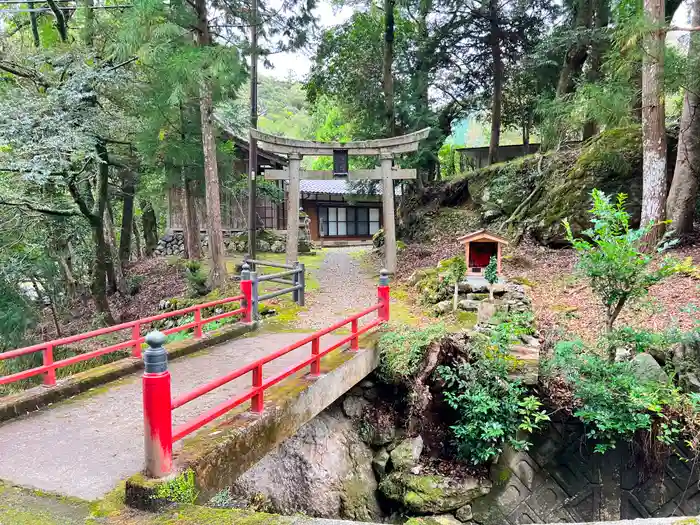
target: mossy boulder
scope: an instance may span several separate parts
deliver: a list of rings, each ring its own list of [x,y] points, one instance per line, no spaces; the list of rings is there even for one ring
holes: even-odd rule
[[[470,477],[458,480],[439,475],[418,475],[402,471],[394,471],[381,481],[379,485],[379,490],[387,499],[400,505],[409,512],[420,514],[444,514],[458,509],[490,491],[491,483],[487,480],[480,480]]]
[[[401,441],[390,453],[392,467],[396,470],[408,470],[417,464],[423,449],[424,444],[421,436],[420,435],[414,438]]]

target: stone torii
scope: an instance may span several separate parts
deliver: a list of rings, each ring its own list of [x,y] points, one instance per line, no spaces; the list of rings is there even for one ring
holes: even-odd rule
[[[349,180],[362,180],[373,179],[382,181],[383,223],[385,238],[385,267],[391,273],[396,272],[396,240],[393,179],[415,179],[417,174],[415,169],[402,169],[393,166],[394,155],[417,151],[420,141],[428,136],[430,127],[408,134],[390,138],[348,142],[322,142],[291,139],[264,133],[256,129],[250,129],[250,138],[256,139],[262,149],[273,153],[286,154],[289,162],[288,170],[265,170],[265,179],[288,181],[287,262],[291,264],[297,260],[298,250],[300,194],[300,179],[325,180],[343,177]],[[301,159],[305,156],[334,156],[334,170],[301,170]],[[364,155],[379,156],[380,166],[373,169],[348,170],[348,155]]]

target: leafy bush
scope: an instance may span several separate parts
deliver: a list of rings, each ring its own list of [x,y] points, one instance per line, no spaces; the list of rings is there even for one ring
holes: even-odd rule
[[[609,362],[597,354],[587,351],[582,342],[560,342],[555,349],[553,358],[545,363],[544,369],[546,376],[562,378],[572,390],[573,398],[572,413],[587,426],[587,436],[598,441],[595,447],[596,452],[603,452],[614,447],[618,440],[631,440],[638,431],[654,432],[655,423],[661,431],[655,433],[658,441],[665,443],[680,431],[676,415],[686,400],[672,383],[664,384],[652,381],[643,382],[635,375],[632,362]]]
[[[156,498],[166,500],[170,502],[194,504],[199,494],[196,488],[194,473],[192,470],[188,470],[180,475],[158,486],[155,496]]]
[[[518,431],[530,433],[539,428],[541,423],[549,419],[536,396],[526,396],[526,389],[519,381],[508,378],[514,362],[507,352],[507,347],[496,344],[488,344],[484,350],[474,349],[469,361],[456,366],[439,366],[436,373],[445,381],[444,396],[447,403],[457,414],[457,423],[451,426],[459,455],[473,464],[477,465],[496,459],[502,452],[504,446],[508,444],[519,450],[527,450],[530,444],[526,439],[518,439]]]
[[[379,343],[380,359],[378,372],[383,379],[389,383],[399,384],[407,382],[419,372],[420,366],[424,359],[428,348],[432,343],[443,338],[448,333],[443,323],[438,323],[422,329],[404,325],[390,325],[388,331],[380,336]]]
[[[638,229],[631,229],[630,224],[630,216],[624,209],[626,195],[620,193],[615,204],[601,191],[594,189],[592,195],[594,205],[590,213],[593,226],[582,233],[590,240],[574,237],[567,219],[563,221],[567,233],[567,237],[580,257],[578,265],[579,270],[589,278],[592,289],[601,300],[606,310],[606,332],[612,331],[613,324],[628,301],[646,295],[650,287],[677,271],[678,263],[670,259],[665,259],[657,269],[651,269],[652,256],[644,252],[643,239],[657,224],[651,223]],[[657,248],[659,252],[663,251],[669,244]],[[611,361],[614,357],[614,350],[610,356]]]
[[[493,286],[498,280],[498,272],[497,274],[498,267],[497,260],[496,256],[491,255],[489,263],[486,267],[484,273],[484,277],[489,284],[489,289],[490,299],[493,300]]]
[[[190,260],[185,263],[187,283],[190,294],[193,297],[203,297],[210,293],[211,290],[207,283],[207,275],[202,271],[201,262],[196,260]]]

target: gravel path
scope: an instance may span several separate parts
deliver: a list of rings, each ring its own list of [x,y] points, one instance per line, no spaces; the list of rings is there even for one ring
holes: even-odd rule
[[[319,290],[310,294],[307,301],[308,311],[299,313],[299,319],[295,324],[295,328],[302,329],[317,330],[330,325],[346,317],[350,314],[370,306],[376,302],[377,294],[378,270],[376,279],[372,279],[363,274],[358,257],[363,252],[367,251],[367,247],[344,247],[340,248],[329,248],[324,251],[325,257],[316,275],[320,285]]]

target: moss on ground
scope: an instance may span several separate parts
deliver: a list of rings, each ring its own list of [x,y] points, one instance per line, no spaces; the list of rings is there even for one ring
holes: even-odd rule
[[[20,488],[0,482],[0,524],[8,525],[83,525],[90,514],[90,507],[88,503],[78,499],[65,497],[42,491]]]

